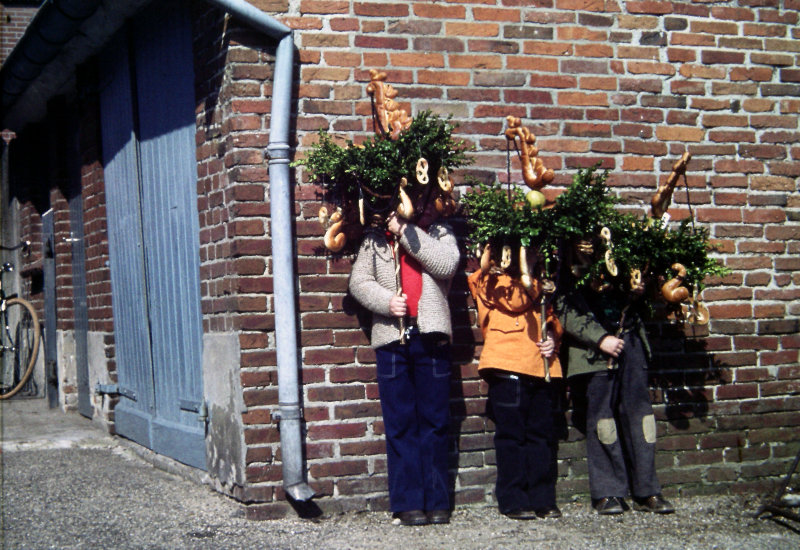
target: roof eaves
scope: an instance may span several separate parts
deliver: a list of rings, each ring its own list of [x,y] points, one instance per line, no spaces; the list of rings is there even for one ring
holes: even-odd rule
[[[77,67],[92,55],[98,52],[127,19],[151,0],[49,0],[43,4],[34,16],[24,34],[0,69],[0,127],[19,132],[28,124],[44,117],[48,100],[60,93],[71,80]]]

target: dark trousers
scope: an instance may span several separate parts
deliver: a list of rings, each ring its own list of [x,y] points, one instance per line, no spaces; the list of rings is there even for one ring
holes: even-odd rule
[[[554,466],[552,458],[554,428],[550,386],[542,380],[525,377],[512,378],[490,376],[488,398],[496,427],[494,438],[496,452],[497,476],[495,493],[500,512],[505,513],[520,508],[532,508],[536,510],[556,504]]]
[[[633,332],[624,334],[625,350],[619,359],[618,369],[582,375],[586,387],[587,409],[587,448],[590,488],[592,498],[597,499],[614,496],[624,498],[630,493],[635,497],[645,498],[661,492],[655,467],[656,427],[649,393],[646,366],[646,358],[640,337]]]
[[[414,510],[450,510],[448,478],[449,396],[451,372],[450,345],[446,335],[422,335],[414,328],[404,344],[397,342],[376,349],[378,383],[386,436],[388,479],[391,512]]]

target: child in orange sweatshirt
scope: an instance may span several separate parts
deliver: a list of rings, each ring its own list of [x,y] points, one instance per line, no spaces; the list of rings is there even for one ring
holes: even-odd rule
[[[528,292],[519,280],[493,269],[485,271],[478,270],[468,278],[469,287],[478,309],[479,324],[483,334],[484,342],[478,370],[489,385],[488,400],[496,426],[494,439],[497,465],[496,496],[500,512],[513,519],[556,518],[562,516],[555,499],[555,474],[553,466],[553,449],[554,427],[550,384],[545,381],[545,356],[549,361],[550,378],[562,378],[562,370],[556,354],[563,330],[556,317],[547,316],[548,338],[542,343],[541,318],[536,300],[541,292],[539,282],[534,280],[532,292]]]

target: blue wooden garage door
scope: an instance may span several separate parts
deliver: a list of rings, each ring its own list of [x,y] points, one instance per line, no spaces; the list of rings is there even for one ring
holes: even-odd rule
[[[100,58],[101,109],[116,351],[120,401],[115,411],[116,432],[158,452],[199,468],[206,468],[202,396],[202,328],[199,280],[199,229],[196,188],[194,84],[190,18],[184,1],[162,1],[154,3],[115,38]]]

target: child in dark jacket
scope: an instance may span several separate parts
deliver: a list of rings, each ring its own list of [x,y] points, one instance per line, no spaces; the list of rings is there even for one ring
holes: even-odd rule
[[[574,401],[585,401],[587,447],[590,489],[594,507],[600,515],[622,514],[626,506],[623,498],[632,493],[634,510],[661,513],[675,512],[673,506],[663,498],[655,467],[656,425],[650,398],[647,371],[650,348],[644,325],[636,311],[636,299],[645,289],[641,285],[632,290],[633,298],[619,295],[612,289],[605,293],[572,290],[560,296],[556,303],[556,311],[568,336],[565,342],[569,346],[568,375]]]

